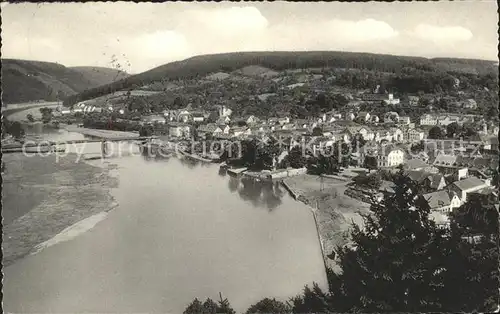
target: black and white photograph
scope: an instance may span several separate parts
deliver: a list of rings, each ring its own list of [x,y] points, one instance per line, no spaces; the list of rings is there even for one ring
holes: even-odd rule
[[[500,313],[499,114],[499,7],[495,0],[459,1],[227,2],[41,2],[1,1],[1,51],[2,307],[4,313],[159,313],[167,314],[417,313]]]

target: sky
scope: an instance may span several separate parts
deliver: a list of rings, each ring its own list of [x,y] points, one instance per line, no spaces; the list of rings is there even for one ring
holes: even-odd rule
[[[141,3],[123,2],[85,3],[1,4],[2,30],[2,58],[12,58],[55,62],[68,66],[99,66],[119,68],[130,73],[138,73],[174,61],[185,59],[196,55],[240,51],[301,51],[326,50],[366,52],[428,57],[453,57],[498,60],[498,18],[496,1],[484,0],[473,1],[405,2],[328,3],[258,2],[229,2],[209,3],[195,2]]]

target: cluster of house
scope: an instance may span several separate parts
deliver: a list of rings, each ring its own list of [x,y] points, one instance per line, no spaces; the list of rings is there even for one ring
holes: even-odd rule
[[[396,143],[392,143],[386,145],[382,143],[378,143],[373,145],[368,144],[360,148],[360,150],[356,152],[353,152],[354,159],[358,161],[358,165],[361,166],[365,165],[365,160],[369,157],[373,158],[376,164],[376,167],[380,169],[387,168],[393,168],[398,166],[404,164],[407,159],[407,153],[406,148]]]
[[[456,97],[448,96],[443,96],[445,97],[440,97],[436,100],[445,100],[449,105],[447,106],[451,106],[456,108],[469,109],[477,109],[478,107],[477,103],[474,99],[470,98],[466,99],[457,99]]]
[[[77,113],[85,113],[98,112],[102,112],[103,108],[91,105],[88,105],[82,101],[71,108],[65,107],[61,105],[56,108],[56,112],[62,115],[67,115]]]
[[[367,93],[366,93],[361,95],[361,100],[366,103],[378,103],[376,104],[383,102],[386,104],[391,105],[396,105],[400,104],[400,99],[396,98],[395,99],[393,93],[385,94],[373,93],[375,94]]]
[[[445,127],[453,123],[457,123],[459,125],[463,125],[467,123],[480,123],[482,129],[477,133],[485,135],[489,134],[498,135],[499,130],[499,126],[492,121],[488,122],[483,119],[483,117],[477,115],[457,114],[425,114],[420,117],[420,126],[438,126]]]
[[[425,114],[421,116],[419,121],[420,125],[431,126],[446,126],[450,124],[455,122],[459,124],[462,124],[475,121],[480,119],[482,117],[475,115],[444,113],[445,114]]]
[[[428,94],[421,97],[413,95],[408,95],[405,100],[400,101],[397,99],[387,97],[376,99],[381,100],[388,104],[407,106],[413,107],[418,105],[421,99],[427,99],[431,103],[434,101],[438,101],[442,99],[446,100],[450,107],[466,109],[477,109],[478,107],[477,103],[474,99],[470,98],[466,99],[458,99],[454,97],[449,96],[436,98],[432,94]],[[461,92],[458,93],[461,94]]]
[[[468,157],[456,155],[444,154],[440,154],[430,163],[418,158],[411,159],[404,162],[403,168],[407,176],[421,185],[426,192],[423,196],[428,203],[431,210],[430,218],[434,220],[438,225],[445,226],[449,225],[449,215],[454,209],[459,207],[465,203],[471,194],[479,194],[483,196],[489,196],[498,197],[498,191],[491,184],[492,177],[491,169],[498,169],[498,155]],[[377,195],[381,198],[384,192],[394,193],[395,184],[384,180]]]
[[[292,119],[286,116],[274,117],[263,120],[252,115],[236,118],[231,117],[232,111],[224,106],[220,106],[216,112],[205,112],[191,111],[187,109],[164,112],[164,116],[144,117],[146,122],[156,121],[162,123],[168,123],[170,136],[174,138],[189,138],[195,135],[199,138],[221,138],[261,136],[271,133],[283,137],[300,137],[306,135],[318,136],[318,145],[341,140],[349,142],[357,135],[361,135],[366,141],[381,142],[417,142],[425,138],[425,132],[414,127],[409,118],[404,116],[400,116],[395,112],[389,112],[382,117],[382,121],[376,116],[371,115],[367,112],[359,112],[355,114],[349,111],[341,112],[332,111],[311,119]],[[377,122],[370,125],[363,125],[368,121]],[[313,132],[316,127],[320,131]]]

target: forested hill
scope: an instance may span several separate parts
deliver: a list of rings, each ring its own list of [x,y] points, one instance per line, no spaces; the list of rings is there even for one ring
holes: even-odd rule
[[[421,71],[442,73],[451,72],[476,74],[497,73],[498,69],[494,61],[459,59],[428,59],[424,58],[362,53],[316,51],[318,52],[252,52],[230,53],[197,56],[181,61],[173,62],[110,84],[96,88],[68,98],[65,102],[66,106],[80,101],[95,98],[119,90],[130,89],[139,87],[163,80],[189,79],[203,76],[220,71],[229,72],[251,65],[259,65],[277,71],[289,69],[310,68],[350,68],[372,70],[399,74],[406,71]]]
[[[55,63],[23,60],[11,59],[2,59],[2,100],[4,104],[26,102],[36,100],[45,100],[50,101],[63,99],[71,95],[127,77],[127,73],[113,69],[105,68],[101,68],[81,67],[71,68]]]

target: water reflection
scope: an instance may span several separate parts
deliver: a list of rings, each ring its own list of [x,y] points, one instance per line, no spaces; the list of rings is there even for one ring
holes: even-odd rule
[[[139,146],[140,152],[144,159],[144,160],[149,161],[163,161],[168,160],[171,158],[171,154],[169,154],[164,151],[160,151],[161,148],[154,147],[143,145],[145,146]]]
[[[191,158],[187,158],[183,157],[184,158],[179,158],[180,162],[184,165],[191,169],[193,169],[200,165],[201,162],[195,159]]]
[[[283,203],[281,200],[284,194],[284,193],[280,186],[279,182],[265,181],[258,181],[251,178],[244,177],[240,179],[239,184],[235,184],[231,179],[239,180],[232,177],[229,182],[229,189],[233,191],[237,189],[239,196],[244,200],[249,202],[256,207],[265,207],[271,211]]]
[[[225,177],[227,174],[227,169],[223,167],[219,167],[219,173],[218,171],[219,176]]]
[[[267,188],[263,189],[263,195],[262,197],[267,207],[272,210],[279,206],[282,202],[281,200],[284,194],[284,192],[279,182],[269,182],[269,186]]]
[[[232,176],[228,176],[229,180],[228,181],[228,186],[230,191],[232,192],[236,192],[238,189],[240,182],[238,178]]]
[[[266,181],[260,181],[247,177],[238,177],[227,175],[227,170],[223,168],[218,168],[218,175],[227,178],[227,188],[233,193],[237,192],[240,198],[256,207],[261,207],[266,208],[271,211],[281,205],[284,192],[278,182]],[[191,158],[182,157],[178,159],[180,163],[190,169],[194,169],[198,167],[208,168],[215,168],[214,164],[201,162],[201,161]],[[157,161],[162,157],[151,155],[147,150],[143,150],[143,158],[148,161]]]

